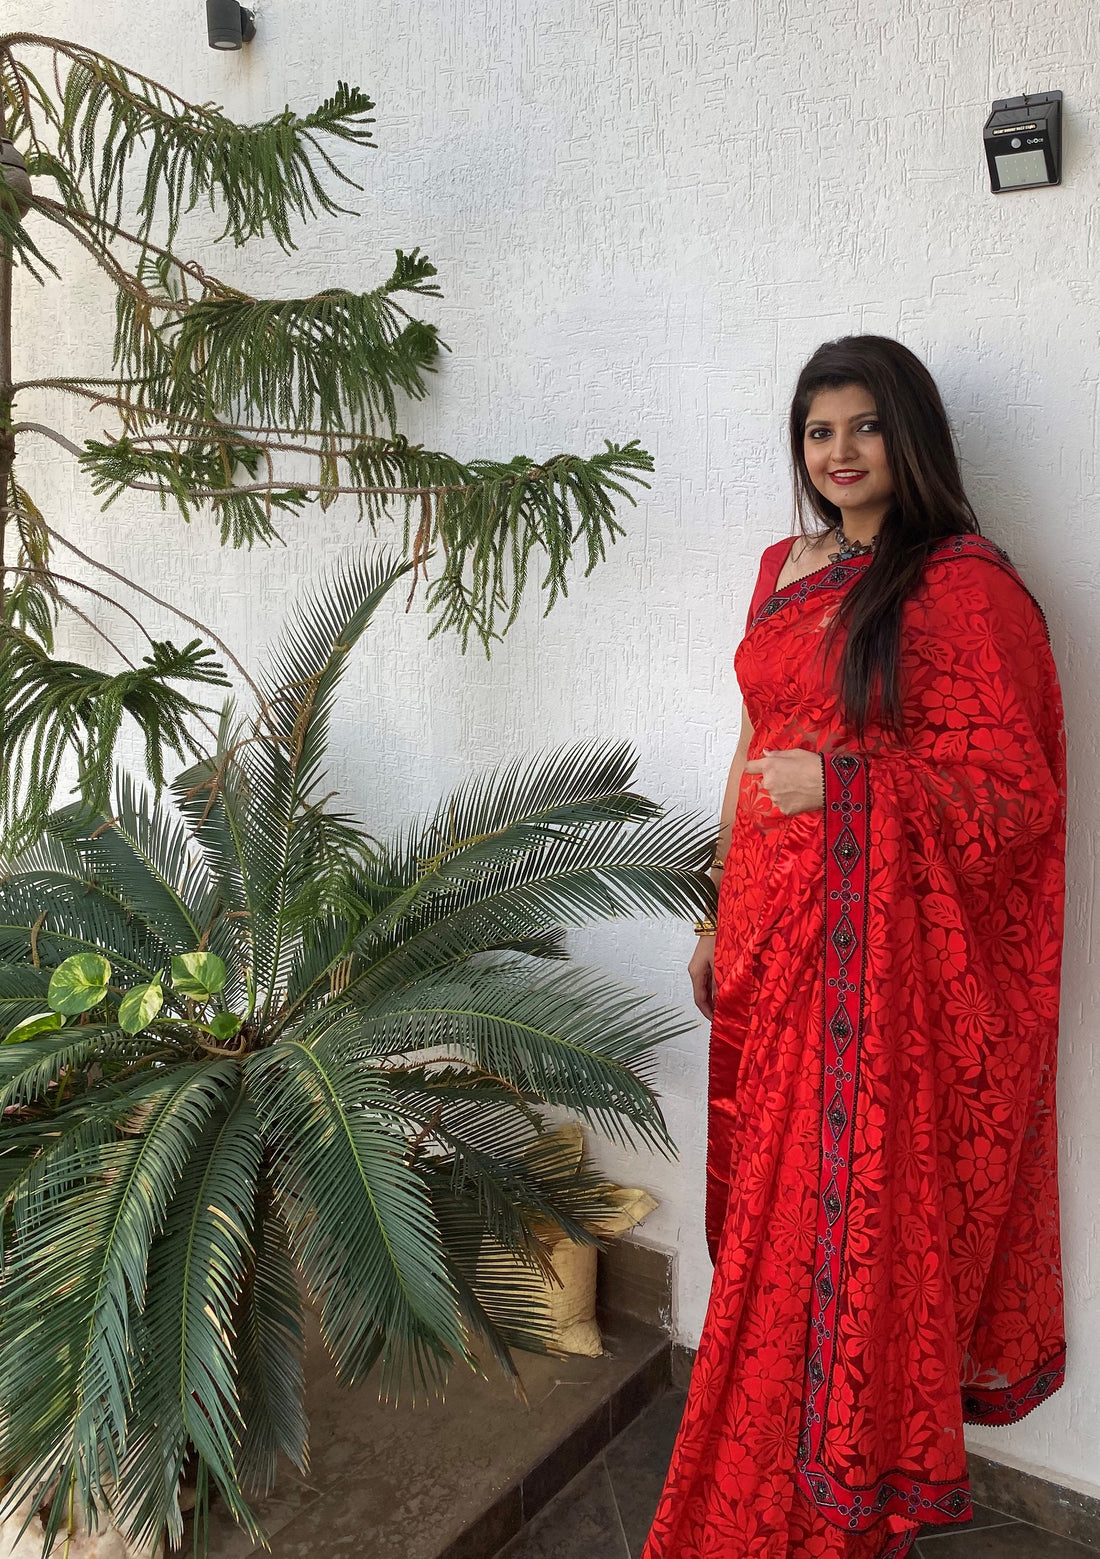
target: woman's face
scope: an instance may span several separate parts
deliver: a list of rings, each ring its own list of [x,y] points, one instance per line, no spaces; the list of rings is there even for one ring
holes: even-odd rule
[[[888,509],[894,490],[874,401],[867,389],[853,384],[817,392],[809,406],[803,440],[805,461],[812,483],[825,498],[840,508],[844,521],[879,523]]]

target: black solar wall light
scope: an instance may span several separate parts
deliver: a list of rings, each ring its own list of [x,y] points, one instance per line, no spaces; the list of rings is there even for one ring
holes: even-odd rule
[[[992,191],[998,193],[1061,184],[1061,123],[1062,91],[1052,91],[994,101],[984,128],[984,140]]]
[[[243,44],[252,40],[255,35],[254,13],[240,5],[237,0],[207,0],[206,6],[209,44],[214,49],[226,51],[239,50]]]

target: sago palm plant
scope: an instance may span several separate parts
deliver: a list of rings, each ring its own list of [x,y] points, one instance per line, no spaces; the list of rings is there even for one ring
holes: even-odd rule
[[[569,1170],[543,1129],[542,1107],[559,1105],[617,1140],[671,1149],[648,1069],[655,1046],[686,1027],[683,1017],[598,975],[563,966],[565,926],[644,911],[678,916],[712,908],[709,826],[667,814],[631,790],[632,754],[621,746],[579,745],[464,785],[432,815],[387,844],[370,837],[324,793],[329,717],[349,651],[409,564],[375,555],[345,566],[296,613],[260,682],[260,705],[248,720],[224,708],[216,750],[176,780],[170,805],[121,777],[112,810],[63,809],[0,885],[2,1166],[6,1212],[0,1339],[5,1367],[0,1459],[8,1505],[49,1499],[52,1528],[107,1499],[124,1526],[143,1540],[182,1532],[178,1492],[186,1464],[198,1467],[197,1550],[202,1551],[210,1479],[240,1522],[258,1536],[245,1491],[270,1487],[279,1453],[306,1465],[301,1362],[303,1291],[342,1379],[353,1383],[377,1366],[383,1390],[436,1391],[456,1363],[512,1366],[508,1346],[540,1347],[538,1222],[551,1220],[579,1239],[608,1206],[598,1176]],[[530,1285],[513,1277],[516,1251],[529,1263]]]

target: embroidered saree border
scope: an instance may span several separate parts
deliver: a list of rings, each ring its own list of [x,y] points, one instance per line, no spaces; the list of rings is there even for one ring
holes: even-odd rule
[[[889,1512],[925,1521],[933,1508],[949,1519],[964,1519],[971,1509],[967,1480],[933,1485],[892,1472],[869,1487],[850,1489],[823,1464],[822,1447],[842,1292],[856,1112],[862,1055],[870,868],[871,794],[867,759],[844,752],[824,755],[824,965],[821,1153],[814,1275],[811,1290],[808,1348],[796,1474],[805,1493],[832,1521],[853,1531],[867,1530]]]

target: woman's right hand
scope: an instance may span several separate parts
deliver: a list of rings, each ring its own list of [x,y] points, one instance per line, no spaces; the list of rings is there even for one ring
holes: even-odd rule
[[[699,937],[696,949],[688,966],[688,972],[692,982],[695,1004],[709,1022],[714,1017],[714,965],[715,935],[704,935]]]

